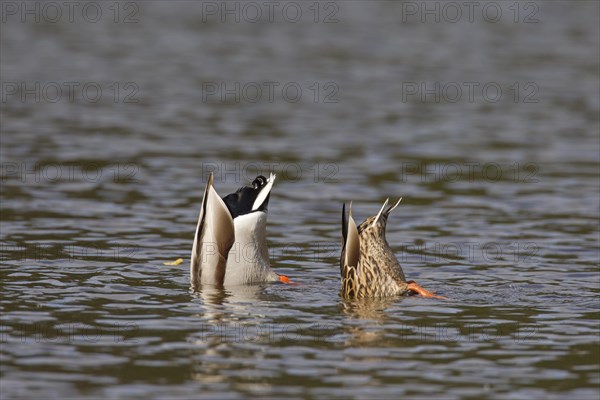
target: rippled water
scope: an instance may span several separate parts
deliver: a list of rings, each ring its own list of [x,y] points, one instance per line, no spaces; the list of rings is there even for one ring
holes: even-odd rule
[[[496,23],[476,12],[471,23],[465,9],[458,21],[442,3],[428,2],[435,14],[423,17],[422,2],[321,2],[295,3],[303,12],[297,23],[276,13],[253,24],[251,10],[234,1],[226,4],[234,14],[223,13],[218,2],[158,2],[118,3],[116,23],[114,3],[94,3],[104,13],[96,24],[75,9],[74,20],[49,21],[55,14],[22,15],[3,5],[2,45],[2,206],[1,398],[245,398],[546,398],[597,399],[600,393],[599,310],[599,13],[597,1],[490,3],[503,13]],[[300,283],[297,287],[279,284],[194,292],[189,290],[188,261],[202,193],[209,172],[214,171],[217,190],[224,195],[271,169],[278,174],[269,209],[269,243],[273,268]],[[374,214],[387,196],[405,198],[388,223],[388,237],[408,277],[450,299],[446,301],[413,297],[349,303],[338,296],[341,203],[352,200],[357,221]],[[179,267],[162,265],[179,257],[185,260]]]

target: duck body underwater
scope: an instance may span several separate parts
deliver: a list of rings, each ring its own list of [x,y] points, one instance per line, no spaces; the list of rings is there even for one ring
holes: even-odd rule
[[[341,295],[345,298],[363,298],[397,296],[417,293],[424,297],[443,298],[428,291],[413,281],[406,281],[404,272],[385,236],[388,216],[400,203],[402,197],[393,205],[386,209],[389,199],[387,199],[377,215],[367,218],[364,222],[357,226],[352,216],[352,204],[347,218],[344,204],[342,210],[342,233],[343,237],[340,261],[341,287]]]
[[[213,184],[213,175],[211,174],[206,185],[192,249],[190,267],[190,278],[192,287],[196,289],[203,285],[225,286],[244,285],[278,281],[289,283],[289,278],[271,271],[266,236],[267,214],[270,195],[276,176],[272,173],[268,179],[261,175],[254,180],[251,186],[245,186],[222,198],[217,194]]]
[[[249,285],[276,281],[292,283],[288,277],[275,273],[270,266],[266,235],[268,204],[276,176],[271,173],[269,178],[260,175],[253,182],[222,198],[218,195],[214,187],[214,178],[211,173],[205,189],[194,238],[190,266],[190,280],[193,288],[198,290],[202,285],[221,286]],[[344,203],[342,211],[342,250],[340,259],[341,295],[345,298],[367,298],[419,294],[424,297],[443,298],[428,291],[413,281],[407,281],[401,266],[385,237],[388,216],[399,204],[401,199],[387,209],[389,198],[377,214],[357,226],[352,216],[352,204],[347,217]]]

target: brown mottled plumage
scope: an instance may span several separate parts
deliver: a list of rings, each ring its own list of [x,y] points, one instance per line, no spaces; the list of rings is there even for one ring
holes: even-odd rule
[[[341,282],[342,286],[341,295],[347,298],[362,298],[396,296],[415,292],[426,297],[439,297],[427,291],[412,281],[407,282],[401,266],[386,239],[385,232],[388,216],[399,204],[402,199],[400,198],[397,203],[386,209],[389,199],[385,201],[384,205],[376,216],[370,217],[357,227],[352,215],[351,204],[348,219],[346,221],[345,207],[344,203],[342,215],[343,244],[340,262]]]

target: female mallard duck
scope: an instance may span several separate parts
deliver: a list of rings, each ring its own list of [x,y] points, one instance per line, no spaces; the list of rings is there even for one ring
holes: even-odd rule
[[[353,298],[383,297],[410,294],[414,292],[425,297],[444,298],[429,292],[413,281],[406,281],[402,268],[385,238],[385,232],[388,216],[399,204],[402,199],[401,197],[397,203],[386,209],[389,199],[386,200],[378,214],[365,220],[358,228],[352,216],[351,203],[348,218],[346,220],[345,203],[342,210],[342,225],[343,241],[340,262],[341,281],[342,285],[341,293],[343,297]]]
[[[192,285],[195,289],[204,284],[221,286],[253,284],[264,282],[281,281],[289,284],[289,279],[272,271],[270,267],[266,237],[267,208],[270,194],[275,178],[273,173],[268,179],[261,175],[254,180],[251,187],[243,187],[221,199],[213,187],[213,176],[211,172],[205,189],[191,255],[190,276]]]

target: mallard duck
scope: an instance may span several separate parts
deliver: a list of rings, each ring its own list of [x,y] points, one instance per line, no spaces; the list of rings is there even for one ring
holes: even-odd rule
[[[425,297],[443,298],[428,291],[413,281],[407,281],[401,266],[386,239],[385,233],[388,216],[400,203],[401,197],[395,204],[386,209],[389,199],[386,200],[377,215],[368,218],[357,227],[352,215],[352,203],[350,207],[348,218],[346,218],[345,203],[342,210],[342,227],[343,241],[340,261],[341,283],[341,295],[346,298],[361,298],[395,296],[417,293]]]
[[[211,172],[205,189],[197,226],[191,255],[190,276],[192,287],[197,288],[201,285],[232,286],[278,281],[289,283],[289,278],[272,271],[270,267],[266,237],[267,209],[271,190],[276,177],[273,173],[268,179],[261,175],[252,182],[252,186],[245,186],[221,199],[213,186],[213,176]]]

